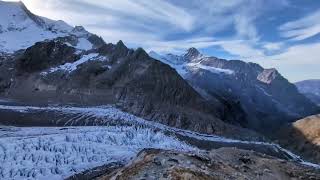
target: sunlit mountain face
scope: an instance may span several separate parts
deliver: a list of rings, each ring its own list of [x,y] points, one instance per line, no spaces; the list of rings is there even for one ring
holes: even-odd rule
[[[116,0],[101,1],[95,0],[40,0],[0,1],[0,179],[58,179],[189,179],[320,179],[319,132],[320,97],[319,70],[319,1],[272,0],[268,1],[244,0],[221,1],[193,0],[184,1],[170,0]]]

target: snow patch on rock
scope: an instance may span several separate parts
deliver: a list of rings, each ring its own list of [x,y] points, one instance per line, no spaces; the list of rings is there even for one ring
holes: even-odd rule
[[[88,61],[95,60],[97,59],[95,58],[99,56],[99,54],[97,53],[93,53],[91,54],[85,55],[80,59],[72,63],[67,63],[54,68],[51,68],[49,71],[49,73],[52,73],[58,71],[65,71],[69,73],[70,73],[78,68],[76,67]],[[44,75],[47,73],[43,73]]]
[[[225,69],[213,67],[205,65],[203,65],[200,63],[187,63],[186,66],[190,68],[193,68],[206,70],[212,73],[218,74],[222,73],[230,75],[234,74],[234,71],[229,69]]]
[[[83,38],[79,38],[78,41],[77,46],[75,48],[83,50],[88,50],[92,49],[93,46],[92,43],[87,40],[88,39]]]

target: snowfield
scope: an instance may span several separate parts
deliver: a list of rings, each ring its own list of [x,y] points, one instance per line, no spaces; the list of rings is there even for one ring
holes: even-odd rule
[[[79,127],[57,128],[22,128],[6,127],[0,131],[0,179],[62,179],[85,170],[113,162],[127,162],[137,154],[142,148],[153,148],[170,149],[182,151],[196,151],[198,150],[172,137],[166,135],[159,131],[151,130],[153,129],[133,126],[124,126],[120,127],[112,126],[107,127]]]

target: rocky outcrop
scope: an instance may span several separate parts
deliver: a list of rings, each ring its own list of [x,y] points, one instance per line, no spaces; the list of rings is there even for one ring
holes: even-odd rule
[[[307,159],[316,163],[320,163],[320,115],[315,115],[297,121],[287,126],[286,126],[279,130],[276,137],[282,145],[290,149],[295,152],[300,154]]]
[[[101,176],[95,179],[103,180],[108,179],[115,179],[119,180],[126,179],[191,179],[197,180],[222,179],[301,179],[320,179],[320,171],[316,169],[291,162],[274,158],[261,154],[250,151],[241,150],[233,148],[222,148],[220,149],[214,150],[197,154],[185,153],[170,151],[151,149],[144,150],[129,164],[124,167],[114,170],[110,173]]]
[[[29,72],[27,73],[38,72],[47,69],[51,67],[70,62],[74,61],[80,58],[79,57],[79,56],[75,54],[76,49],[65,44],[60,41],[48,41],[46,42],[39,42],[35,44],[35,45],[31,47],[26,49],[22,56],[18,57],[17,58],[16,67],[18,70],[18,72]]]

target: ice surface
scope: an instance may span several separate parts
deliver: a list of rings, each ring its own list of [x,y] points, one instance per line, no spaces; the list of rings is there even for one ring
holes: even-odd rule
[[[166,135],[161,132],[146,128],[128,126],[116,127],[110,126],[108,127],[80,127],[58,128],[8,128],[0,132],[0,179],[42,179],[55,177],[57,179],[62,179],[85,170],[113,162],[127,162],[137,154],[142,148],[151,148],[172,149],[182,151],[194,151],[198,150],[172,137]],[[7,131],[11,132],[11,136],[1,138]]]

